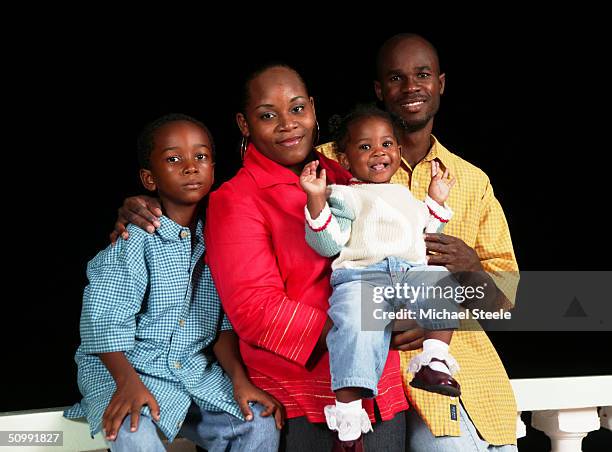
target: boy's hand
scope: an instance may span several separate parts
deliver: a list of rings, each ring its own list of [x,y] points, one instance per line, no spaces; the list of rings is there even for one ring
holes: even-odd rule
[[[431,167],[431,181],[429,185],[428,194],[430,198],[431,198],[439,204],[444,204],[448,197],[451,189],[456,182],[456,178],[449,178],[450,173],[448,168],[444,171],[444,175],[440,170],[439,162],[433,160]]]
[[[306,165],[303,170],[300,177],[300,184],[302,188],[308,195],[315,196],[325,196],[327,187],[326,178],[326,170],[322,168],[318,177],[317,176],[317,168],[319,164],[319,160],[314,160]]]
[[[234,397],[238,404],[246,420],[250,422],[253,418],[253,414],[248,402],[257,402],[266,407],[260,416],[267,417],[274,413],[275,420],[277,429],[282,429],[284,424],[285,415],[284,408],[281,403],[276,400],[273,396],[253,385],[247,378],[234,382]]]
[[[115,440],[119,429],[126,416],[131,414],[131,424],[130,429],[132,432],[137,431],[141,408],[145,405],[148,405],[154,421],[159,421],[160,411],[159,405],[154,397],[140,379],[135,373],[121,384],[117,384],[117,388],[109,404],[104,413],[102,425],[107,440]]]
[[[118,209],[118,217],[114,226],[114,230],[110,235],[110,240],[113,245],[120,235],[124,240],[128,239],[129,235],[126,228],[127,224],[131,223],[150,233],[154,232],[156,228],[161,227],[158,219],[162,214],[161,206],[158,199],[146,196],[135,196],[124,199],[124,204]]]

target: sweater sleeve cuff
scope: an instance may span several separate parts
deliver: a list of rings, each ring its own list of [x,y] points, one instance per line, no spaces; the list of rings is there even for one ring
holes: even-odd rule
[[[452,210],[448,206],[447,204],[441,205],[430,197],[428,195],[425,200],[425,203],[429,210],[430,214],[441,222],[445,223],[449,221],[453,214]]]
[[[318,217],[314,219],[311,217],[307,207],[304,207],[306,220],[308,225],[313,231],[318,232],[325,229],[330,222],[332,214],[328,203],[326,202],[324,207]]]

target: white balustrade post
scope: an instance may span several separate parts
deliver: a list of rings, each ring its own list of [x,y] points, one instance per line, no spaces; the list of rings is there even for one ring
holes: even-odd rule
[[[596,407],[590,408],[580,408],[560,410],[552,410],[534,411],[532,417],[532,426],[537,429],[542,431],[551,439],[551,452],[581,452],[582,439],[591,431],[597,430],[601,427]]]

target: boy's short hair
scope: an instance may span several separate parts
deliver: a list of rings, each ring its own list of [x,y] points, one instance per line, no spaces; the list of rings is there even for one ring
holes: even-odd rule
[[[150,169],[150,156],[154,146],[154,135],[157,130],[166,124],[178,121],[187,121],[192,123],[203,129],[210,141],[212,146],[212,153],[213,161],[215,158],[215,147],[212,135],[204,123],[190,116],[179,113],[170,113],[159,118],[146,125],[139,136],[137,142],[138,161],[141,168],[146,169]]]
[[[397,140],[398,135],[395,123],[389,113],[379,108],[374,103],[368,103],[364,104],[358,104],[349,111],[345,116],[334,115],[328,120],[329,131],[332,139],[336,144],[335,150],[342,153],[345,151],[348,135],[350,125],[359,120],[370,117],[376,117],[387,121],[391,124],[394,134]]]

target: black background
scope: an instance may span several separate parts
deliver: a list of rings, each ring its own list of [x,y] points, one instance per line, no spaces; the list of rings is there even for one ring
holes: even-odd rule
[[[271,59],[287,61],[300,71],[313,95],[324,140],[328,116],[345,111],[355,102],[375,100],[372,81],[375,50],[386,38],[400,31],[420,32],[438,47],[442,68],[447,74],[446,90],[434,126],[434,134],[451,150],[484,170],[491,178],[495,192],[506,213],[521,270],[609,270],[607,234],[602,211],[609,197],[605,115],[597,116],[605,81],[599,78],[599,52],[591,45],[596,39],[579,40],[565,28],[545,29],[538,24],[501,27],[493,24],[450,28],[417,25],[373,30],[360,27],[348,32],[328,32],[314,24],[305,29],[269,32],[264,23],[250,31],[227,31],[178,37],[161,29],[154,35],[117,36],[111,27],[89,34],[85,26],[69,34],[37,39],[35,52],[20,54],[26,69],[22,81],[10,87],[27,111],[16,115],[19,126],[7,132],[25,146],[19,154],[6,153],[7,165],[12,165],[18,182],[5,189],[5,206],[11,214],[5,238],[11,252],[9,268],[4,271],[5,282],[18,289],[6,292],[5,305],[4,369],[0,412],[69,405],[79,399],[73,355],[79,341],[78,325],[86,262],[107,244],[117,210],[124,197],[143,192],[138,182],[135,149],[136,135],[147,122],[170,111],[193,115],[209,125],[217,145],[217,183],[229,179],[239,167],[237,148],[240,136],[233,120],[241,90],[239,82],[254,64]],[[600,353],[611,341],[611,333],[490,333],[511,378],[612,374],[612,361]]]

